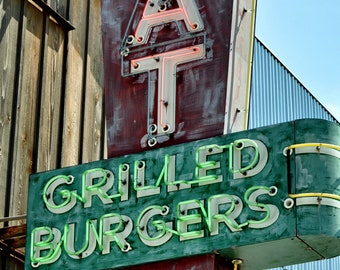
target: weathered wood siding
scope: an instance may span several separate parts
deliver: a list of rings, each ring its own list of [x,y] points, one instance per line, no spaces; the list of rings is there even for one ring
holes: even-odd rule
[[[29,174],[106,158],[105,139],[103,84],[103,63],[101,33],[101,7],[100,0],[51,0],[46,3],[73,25],[76,30],[69,31],[45,10],[31,0],[0,0],[0,150],[0,217],[26,215]],[[22,220],[8,223],[12,225],[26,222]]]

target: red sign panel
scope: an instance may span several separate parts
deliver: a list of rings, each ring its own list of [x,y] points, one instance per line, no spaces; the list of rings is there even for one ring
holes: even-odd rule
[[[108,147],[108,156],[112,157],[121,155],[219,135],[223,133],[225,114],[227,81],[233,0],[217,0],[213,1],[193,0],[102,0],[102,24],[105,74],[105,86]]]

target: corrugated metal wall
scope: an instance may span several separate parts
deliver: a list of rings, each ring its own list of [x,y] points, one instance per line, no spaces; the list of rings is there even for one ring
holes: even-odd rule
[[[336,120],[322,105],[294,76],[257,38],[255,38],[254,45],[252,78],[249,120],[249,129],[305,118],[314,118],[323,119],[336,122]]]
[[[249,129],[290,121],[305,118],[314,118],[323,119],[335,122],[337,121],[324,107],[282,63],[255,37],[254,43],[253,64],[250,102],[249,125]],[[330,259],[292,266],[288,266],[272,269],[273,270],[336,270],[340,269],[340,257]]]
[[[31,173],[63,167],[105,158],[105,137],[103,85],[103,62],[101,36],[100,0],[73,1],[69,0],[0,0],[0,157],[0,219],[0,227],[25,224],[25,219],[8,222],[2,218],[26,215],[28,191],[28,180]],[[6,244],[14,239],[0,239],[0,269],[16,269],[10,259],[14,257],[8,255]],[[74,26],[75,30],[70,30],[67,20]],[[58,13],[55,15],[51,7]],[[19,268],[24,266],[17,264]]]
[[[290,266],[286,266],[270,269],[273,270],[339,270],[340,268],[340,257],[336,257],[331,259],[323,260],[307,263],[296,265]]]

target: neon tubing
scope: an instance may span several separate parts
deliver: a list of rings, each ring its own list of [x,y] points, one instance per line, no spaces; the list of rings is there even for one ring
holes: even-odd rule
[[[153,209],[156,209],[162,212],[160,214],[166,210],[166,207],[157,205],[153,205],[144,209],[140,214],[137,220],[136,227],[137,231],[139,236],[145,240],[155,240],[159,239],[165,235],[166,231],[174,232],[174,231],[166,227],[164,223],[158,220],[159,221],[153,221],[152,224],[157,227],[157,229],[161,230],[160,234],[154,237],[150,237],[145,235],[140,225],[141,220],[144,215],[149,211]],[[147,231],[147,228],[144,228],[145,231]]]
[[[47,262],[54,258],[61,247],[62,241],[61,241],[57,244],[55,248],[54,248],[52,243],[51,242],[53,233],[51,228],[46,226],[35,228],[34,228],[31,233],[31,239],[34,239],[35,231],[44,229],[45,230],[49,232],[49,234],[48,238],[42,241],[36,243],[33,241],[31,241],[30,259],[33,265],[33,267],[38,267],[40,262],[41,263]],[[35,248],[33,247],[43,247],[48,246],[50,249],[48,253],[48,254],[43,257],[37,258],[35,258]]]
[[[249,198],[249,193],[250,193],[254,190],[263,189],[267,191],[269,193],[271,189],[270,187],[262,186],[254,186],[246,190],[244,197],[245,202],[250,206],[254,206],[262,208],[265,208],[267,213],[265,217],[261,220],[248,220],[249,224],[260,224],[266,222],[270,217],[270,209],[266,204],[254,202],[250,202],[248,198]]]
[[[331,194],[327,193],[302,193],[300,194],[289,194],[289,197],[295,199],[295,198],[312,197],[321,197],[333,199],[338,200],[340,201],[340,195]]]

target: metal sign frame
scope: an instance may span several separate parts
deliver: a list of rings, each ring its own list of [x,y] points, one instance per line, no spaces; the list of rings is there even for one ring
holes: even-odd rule
[[[260,249],[257,258],[251,258],[252,269],[275,266],[275,263],[287,264],[304,260],[335,256],[340,253],[338,223],[340,204],[338,176],[340,157],[340,126],[321,120],[304,120],[216,137],[76,166],[32,175],[30,179],[26,268],[56,269],[62,267],[77,269],[84,267],[94,267],[98,269],[115,268],[194,255],[216,252],[228,258],[246,258],[243,267],[247,267],[247,259]],[[265,255],[270,257],[264,266],[260,258]],[[276,254],[272,251],[273,247],[281,249],[282,254]],[[283,250],[287,244],[295,250]],[[328,170],[321,170],[326,163]]]

